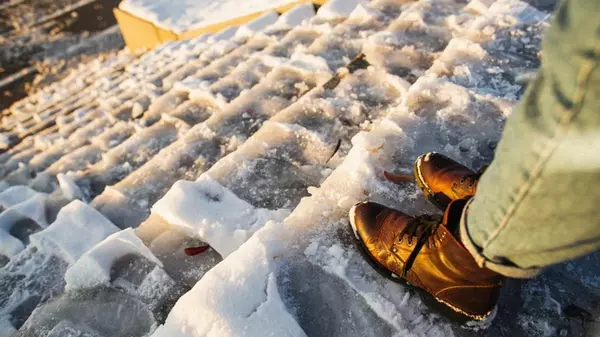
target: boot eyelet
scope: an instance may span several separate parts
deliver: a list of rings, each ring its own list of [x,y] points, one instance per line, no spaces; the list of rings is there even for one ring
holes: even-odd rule
[[[394,246],[393,248],[392,246],[392,251],[393,253],[397,253],[398,249]]]
[[[408,241],[407,239],[407,244],[410,248],[412,245],[412,240],[410,239]]]

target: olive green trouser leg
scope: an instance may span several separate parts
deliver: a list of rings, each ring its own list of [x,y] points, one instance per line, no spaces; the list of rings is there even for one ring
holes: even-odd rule
[[[512,277],[529,277],[538,273],[541,268],[591,253],[600,249],[600,0],[570,0],[561,3],[545,36],[542,66],[534,83],[530,85],[519,107],[508,120],[493,162],[479,181],[477,193],[464,211],[461,227],[461,239],[480,265]]]

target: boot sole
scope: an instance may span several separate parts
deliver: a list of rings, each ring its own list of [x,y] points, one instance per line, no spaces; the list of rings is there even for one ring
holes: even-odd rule
[[[382,276],[398,284],[405,286],[419,293],[420,297],[428,307],[433,308],[439,312],[445,317],[459,324],[464,328],[478,330],[476,329],[484,328],[490,325],[496,314],[497,310],[496,305],[491,312],[482,319],[475,318],[465,314],[450,304],[429,293],[423,289],[413,285],[405,279],[394,273],[384,266],[379,263],[370,253],[368,249],[364,244],[356,228],[354,221],[355,209],[358,205],[354,205],[349,212],[349,220],[352,231],[356,239],[355,244],[358,249],[370,266]]]
[[[415,178],[417,185],[421,190],[425,196],[427,200],[439,209],[445,211],[447,207],[451,201],[448,197],[443,194],[439,193],[434,193],[431,189],[425,182],[422,175],[420,168],[420,164],[427,154],[418,157],[414,165],[413,170]]]

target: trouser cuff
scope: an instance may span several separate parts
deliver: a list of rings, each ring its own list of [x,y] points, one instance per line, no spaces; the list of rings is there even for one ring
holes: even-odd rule
[[[464,209],[461,217],[460,228],[460,238],[464,246],[471,254],[479,266],[493,271],[508,277],[519,278],[530,278],[536,276],[542,272],[544,268],[522,268],[510,263],[500,263],[489,259],[483,255],[483,249],[474,243],[468,232],[468,225],[467,220],[470,206],[474,199],[473,198],[469,200]]]

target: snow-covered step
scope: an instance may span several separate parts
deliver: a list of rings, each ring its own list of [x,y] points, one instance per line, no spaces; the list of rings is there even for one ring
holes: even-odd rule
[[[105,130],[111,127],[115,122],[115,120],[103,116],[91,120],[86,124],[81,126],[66,138],[65,142],[61,144],[57,144],[45,149],[43,153],[38,157],[33,158],[28,165],[33,169],[37,171],[43,170],[48,166],[52,164],[55,158],[57,159],[61,156],[79,147],[84,144],[90,139],[100,134]]]
[[[167,66],[167,62],[175,60],[173,58],[162,53],[157,49],[142,55],[139,59],[126,66],[124,75],[127,77],[134,77],[139,79],[146,80],[160,71],[161,66]],[[167,48],[176,43],[168,42],[162,47]]]
[[[128,120],[134,117],[139,115],[150,107],[155,99],[164,91],[156,89],[152,90],[148,90],[141,90],[144,91],[148,91],[139,94],[129,100],[128,100],[111,110],[111,115],[121,120]]]
[[[98,104],[88,99],[77,102],[72,96],[66,101],[61,102],[57,107],[53,108],[53,112],[51,117],[47,121],[37,122],[31,119],[31,127],[25,132],[35,134],[34,141],[24,142],[19,148],[20,155],[8,161],[4,167],[4,176],[18,168],[18,163],[28,164],[30,159],[35,155],[44,156],[41,152],[49,147],[43,144],[50,144],[53,142],[57,143],[66,141],[70,135],[83,126],[104,116],[104,112],[98,109]],[[53,127],[49,127],[50,123],[58,125],[58,130]],[[55,152],[54,158],[59,154]],[[98,84],[101,89],[103,84]],[[83,92],[89,94],[89,90]],[[36,134],[31,130],[37,130]],[[32,145],[36,149],[31,149]],[[79,94],[74,97],[78,98]]]
[[[168,70],[161,70],[161,83],[157,83],[158,79],[155,75],[149,80],[155,82],[150,84],[153,86],[162,85],[163,78],[166,83],[162,86],[169,88],[171,82],[180,77],[182,73],[186,73],[190,67],[195,67],[201,69],[220,57],[227,54],[244,43],[245,38],[233,41],[225,40],[217,41],[200,55],[198,60],[187,60],[184,62],[180,60],[179,63],[173,64],[172,62],[167,65]],[[130,112],[133,117],[138,117],[147,113],[149,116],[147,120],[149,125],[157,121],[158,116],[163,113],[167,112],[174,108],[174,104],[178,105],[184,100],[178,101],[181,94],[175,90],[171,90],[155,99],[159,102],[157,104],[143,105],[141,104],[130,108],[125,106],[124,111],[118,112],[118,115],[126,114]],[[140,91],[134,86],[125,92],[130,92],[134,93]],[[167,107],[167,111],[162,111],[161,105],[164,104],[172,107]],[[157,65],[151,65],[149,69],[156,69]],[[130,72],[138,71],[140,70],[133,68]],[[160,70],[155,70],[154,72],[150,71],[150,74]],[[149,58],[145,61],[147,62],[152,59]],[[142,72],[148,72],[145,68]],[[139,68],[143,65],[137,65]]]
[[[226,44],[225,50],[232,48],[236,44],[242,43],[239,48],[208,67],[205,70],[205,66],[214,58],[215,51],[208,50],[208,44],[215,41],[215,37],[209,37],[205,39],[200,39],[200,44],[194,47],[207,52],[201,55],[198,60],[188,63],[164,79],[162,83],[165,88],[169,89],[177,82],[195,74],[200,78],[210,76],[210,72],[217,72],[210,77],[219,76],[223,71],[227,71],[231,64],[238,63],[249,55],[254,50],[260,50],[265,47],[260,45],[265,42],[265,38],[278,39],[293,27],[289,25],[277,25],[277,14],[273,12],[268,12],[245,25],[243,30],[238,30],[236,37]]]
[[[213,100],[201,98],[193,98],[186,101],[179,105],[174,109],[171,110],[167,115],[162,117],[168,118],[169,116],[183,121],[191,126],[198,124],[204,121],[214,114],[219,113],[221,107],[215,104]],[[141,124],[147,124],[143,121],[149,116],[145,115],[141,120]]]
[[[63,116],[68,115],[75,109],[77,109],[89,103],[92,104],[98,100],[104,108],[109,107],[107,110],[111,110],[118,106],[130,104],[134,106],[141,106],[144,110],[149,104],[148,97],[138,97],[134,100],[131,96],[135,95],[139,96],[139,83],[137,87],[138,91],[132,94],[125,89],[134,86],[126,81],[134,79],[127,75],[117,72],[112,72],[105,72],[98,78],[88,79],[85,86],[81,86],[79,91],[64,92],[61,94],[54,94],[55,101],[51,104],[46,104],[42,111],[34,113],[20,122],[22,131],[19,136],[23,137],[29,134],[33,134],[53,124],[57,116]],[[101,97],[109,97],[107,102]],[[177,66],[172,62],[171,66]]]
[[[143,117],[140,121],[140,125],[149,126],[159,121],[162,115],[173,111],[184,102],[188,100],[189,93],[176,90],[170,90],[170,91],[155,99],[148,107],[147,111],[144,109],[136,109],[136,111],[132,111],[133,117],[140,117],[143,113]]]
[[[104,288],[64,294],[56,297],[36,310],[33,314],[18,331],[14,333],[11,337],[37,336],[54,337],[75,336],[82,337],[113,336],[143,336],[152,331],[156,322],[147,304],[134,297],[117,290]],[[137,324],[127,324],[133,321]]]
[[[29,237],[31,242],[26,249],[13,256],[6,266],[0,270],[0,283],[3,289],[0,299],[0,316],[4,324],[0,336],[10,336],[12,330],[20,328],[25,321],[36,307],[63,291],[65,285],[64,276],[68,266],[76,262],[82,254],[109,235],[117,231],[117,228],[94,209],[78,201],[75,201],[62,209],[54,222],[45,229]]]
[[[104,108],[109,111],[118,107],[120,102],[123,103],[129,98],[120,96],[129,94],[123,94],[128,87],[136,86],[138,89],[143,88],[143,82],[139,81],[126,72],[120,72],[118,75],[100,79],[101,80],[95,82],[93,89],[97,95],[97,102],[99,106]],[[128,97],[133,97],[136,95],[132,95]]]
[[[85,119],[90,117],[94,118],[98,116],[97,114],[99,105],[94,103],[77,109],[71,114],[64,116],[60,116],[56,118],[56,124],[59,128],[68,126],[73,124],[71,123],[87,121],[89,120]],[[88,114],[92,114],[89,117]]]
[[[112,111],[118,108],[139,96],[139,92],[140,88],[138,86],[138,91],[136,92],[132,90],[122,90],[114,88],[110,93],[110,97],[99,102],[99,107],[107,111]],[[122,78],[123,82],[127,81],[127,78]]]
[[[454,21],[457,21],[456,17],[465,16],[472,17],[474,16],[463,11],[464,4],[451,1],[430,2],[424,1],[419,1],[408,6],[390,25],[386,30],[374,35],[370,36],[364,46],[363,51],[372,63],[385,68],[391,73],[403,77],[412,83],[427,70],[438,56],[444,49],[453,36],[461,31],[462,27],[456,25]]]
[[[24,150],[28,149],[33,146],[34,141],[34,137],[28,137],[15,146],[12,147],[1,154],[0,155],[0,164],[3,164],[10,160],[12,156],[13,156]]]
[[[34,121],[38,121],[46,119],[50,116],[54,115],[62,110],[66,109],[74,105],[79,106],[91,101],[98,94],[95,89],[96,87],[96,81],[101,81],[103,77],[94,78],[95,81],[91,81],[90,79],[86,79],[84,84],[79,86],[75,86],[75,88],[70,88],[70,82],[63,83],[65,87],[70,89],[59,94],[55,93],[48,98],[47,104],[36,111],[31,112],[22,122],[34,120]],[[75,80],[75,84],[82,81]],[[112,75],[105,75],[109,77]]]
[[[90,90],[84,90],[85,95],[82,97],[76,97],[73,102],[62,104],[54,109],[48,110],[38,113],[34,115],[32,121],[40,123],[45,121],[54,120],[56,119],[56,116],[65,116],[82,107],[88,106],[94,104],[96,93]]]
[[[17,155],[22,152],[30,149],[36,146],[36,139],[40,137],[46,137],[57,132],[59,128],[56,124],[55,126],[45,129],[39,132],[35,135],[29,136],[24,138],[21,142],[7,150],[4,153],[0,154],[0,163],[4,164],[11,160],[13,156]],[[2,175],[1,171],[0,175]]]
[[[82,98],[78,101],[71,104],[67,104],[49,112],[50,114],[38,121],[34,119],[31,119],[31,124],[26,126],[24,130],[18,134],[21,139],[22,138],[38,133],[56,124],[56,119],[60,116],[64,116],[72,113],[76,110],[85,106],[94,104],[94,94],[88,92],[89,96]]]
[[[31,235],[39,231],[48,227],[48,225],[55,221],[58,214],[63,207],[71,202],[73,198],[68,198],[61,194],[54,196],[39,192],[23,185],[11,186],[3,184],[0,194],[0,208],[2,212],[0,215],[0,227],[2,245],[0,248],[0,259],[3,265],[7,263],[12,257],[19,253],[29,244]]]
[[[216,34],[218,36],[188,40],[195,45],[192,50],[199,55],[197,58],[191,59],[175,69],[167,77],[166,75],[162,81],[162,86],[167,89],[170,89],[174,83],[196,73],[213,61],[237,48],[247,42],[248,37],[242,37],[235,39],[224,38],[225,36],[220,37]]]
[[[325,83],[331,77],[330,72],[324,60],[313,56],[296,54],[296,57],[272,71],[256,86],[224,107],[222,111],[216,111],[205,121],[195,126],[178,141],[163,150],[142,167],[131,174],[125,179],[106,189],[104,193],[93,200],[92,205],[118,225],[124,227],[136,227],[149,215],[149,207],[164,194],[174,182],[185,177],[195,177],[208,168],[221,157],[234,150],[252,134],[258,130],[263,122],[295,101],[306,92],[318,85]]]
[[[64,155],[69,153],[77,149],[87,143],[88,139],[98,135],[113,125],[115,121],[108,118],[97,118],[86,125],[78,129],[62,142],[58,143],[43,150],[31,158],[27,164],[4,178],[4,180],[10,184],[26,183],[23,178],[27,179],[35,176],[35,173],[42,171],[58,160]]]
[[[26,164],[36,155],[48,147],[53,143],[63,141],[67,138],[80,127],[87,124],[93,120],[102,116],[103,112],[99,110],[83,107],[73,112],[69,117],[73,118],[63,123],[61,118],[57,118],[57,124],[53,127],[47,128],[33,135],[27,137],[19,144],[3,154],[0,160],[3,164],[3,169],[0,175],[5,176],[18,168],[20,164]]]
[[[163,80],[169,77],[176,70],[201,56],[202,52],[207,49],[207,45],[203,39],[196,39],[183,41],[179,43],[172,43],[172,47],[163,49],[158,53],[152,53],[154,57],[150,57],[141,62],[139,66],[142,71],[138,72],[129,67],[129,71],[135,74],[139,78],[147,82],[159,87],[163,86]]]
[[[74,147],[78,144],[80,145],[81,138],[90,137],[104,129],[94,130],[93,126],[106,126],[114,122],[114,118],[107,116],[105,112],[98,108],[94,102],[78,109],[69,115],[57,117],[55,126],[47,128],[36,134],[31,136],[13,149],[4,156],[3,176],[7,175],[21,166],[29,164],[29,162],[34,156],[43,157],[52,152],[54,159],[59,159],[61,151],[68,151],[68,147]],[[78,143],[68,143],[67,140],[72,136],[78,139]],[[50,149],[54,146],[54,151]]]
[[[189,76],[193,77],[199,81],[209,84],[215,81],[229,72],[232,67],[246,59],[248,56],[263,49],[272,42],[279,34],[283,34],[285,31],[279,31],[270,35],[260,34],[238,37],[230,41],[218,41],[213,45],[203,49],[203,52],[197,60],[190,59],[181,66],[175,68],[171,65],[169,69],[161,71],[158,75],[154,75],[150,80],[154,85],[162,86],[167,89],[171,88],[174,82]],[[158,120],[159,116],[166,111],[170,111],[173,107],[165,109],[159,106],[171,101],[181,103],[173,96],[181,96],[178,90],[172,90],[163,97],[159,97],[160,103],[152,105],[146,113],[144,109],[139,109],[134,114],[134,118],[144,113],[143,125],[149,125]],[[160,77],[160,81],[156,79]],[[203,40],[200,43],[204,44]]]
[[[478,91],[483,94],[488,94],[515,99],[519,98],[523,94],[525,85],[533,76],[540,65],[539,53],[541,42],[541,37],[548,24],[544,21],[529,25],[525,25],[498,27],[484,29],[492,35],[483,37],[480,33],[475,41],[464,38],[456,38],[450,41],[447,47],[428,72],[440,76],[447,76],[452,82]]]
[[[104,158],[104,153],[119,145],[135,133],[136,129],[132,123],[123,121],[117,123],[96,137],[90,139],[90,145],[81,148],[63,157],[31,181],[30,185],[36,189],[50,193],[59,185],[55,177],[60,173],[66,173],[70,171],[84,171],[89,167]],[[186,124],[192,126],[205,120],[219,109],[210,103],[203,100],[191,100],[179,105],[177,108],[173,109],[174,103],[169,109],[166,95],[154,102],[158,105],[158,111],[168,111],[173,110],[168,114],[162,114],[159,118],[172,119],[175,124],[180,124],[185,127]]]
[[[390,21],[396,17],[401,12],[404,1],[377,0],[372,2],[354,1],[350,1],[346,3],[339,1],[331,2],[330,6],[326,5],[320,8],[317,17],[326,18],[347,17],[347,19],[336,26],[330,34],[323,35],[314,42],[307,50],[307,52],[321,57],[326,59],[331,69],[335,70],[346,65],[356,56],[360,53],[366,37],[383,30],[387,27]]]
[[[164,88],[171,88],[176,82],[184,79],[194,74],[208,64],[209,62],[201,59],[199,60],[193,60],[184,65],[162,80]]]
[[[126,67],[126,72],[139,78],[147,78],[155,75],[160,70],[175,68],[177,66],[181,66],[181,62],[188,59],[194,59],[200,56],[209,45],[206,43],[209,36],[204,35],[200,37],[189,40],[182,40],[167,42],[153,50],[146,53]]]
[[[184,277],[174,278],[163,269],[163,264],[142,242],[130,229],[113,234],[90,249],[65,271],[65,293],[57,296],[40,307],[34,312],[21,329],[24,335],[34,332],[41,336],[62,336],[66,331],[81,336],[144,336],[153,330],[158,323],[163,321],[166,314],[182,291],[189,289],[182,281],[185,277],[195,280],[196,276],[192,272]],[[186,255],[175,257],[181,265]]]
[[[41,149],[35,139],[49,137],[57,133],[59,129],[56,125],[38,132],[35,136],[28,136],[20,143],[3,154],[1,159],[2,167],[0,171],[0,176],[4,177],[6,175],[12,172],[30,160],[34,156],[39,153],[44,146]]]
[[[144,81],[137,78],[133,75],[125,72],[118,77],[98,84],[98,89],[99,95],[96,100],[101,108],[109,112],[117,118],[125,120],[130,119],[132,114],[132,110],[139,109],[146,109],[155,97],[163,93],[160,89]]]
[[[44,209],[44,202],[48,195],[36,192],[24,186],[15,186],[7,188],[0,193],[0,206],[2,209],[2,214],[0,214],[0,228],[2,245],[0,249],[0,255],[6,264],[9,259],[23,250],[28,243],[30,235],[48,226],[48,223]]]
[[[49,86],[44,88],[38,92],[14,104],[10,109],[12,113],[20,118],[26,118],[51,106],[71,96],[71,93],[76,93],[83,90],[96,80],[120,69],[134,57],[126,52],[122,52],[115,55],[113,55],[104,60],[100,58],[81,66],[59,82],[55,82]]]
[[[177,120],[162,120],[152,126],[139,131],[119,145],[113,148],[104,155],[102,160],[85,171],[77,172],[73,177],[74,182],[81,190],[81,194],[90,200],[103,191],[106,186],[113,184],[121,180],[131,172],[142,165],[162,149],[178,139],[179,135],[183,133],[189,129],[189,125]]]
[[[108,286],[112,284],[119,288],[123,289],[127,292],[131,292],[149,305],[149,309],[158,312],[168,299],[168,295],[172,292],[176,282],[162,269],[163,264],[144,244],[135,234],[134,230],[130,228],[113,234],[83,254],[66,272],[65,277],[66,284],[65,291],[94,288],[100,286]]]
[[[190,91],[191,96],[197,96],[210,95],[226,103],[236,98],[243,90],[247,90],[253,87],[275,67],[281,63],[283,59],[291,57],[291,52],[310,44],[319,36],[323,33],[323,27],[311,27],[310,25],[305,27],[298,27],[292,30],[281,40],[271,44],[260,53],[256,53],[245,62],[238,65],[228,75],[213,83],[209,87],[192,76],[185,79],[182,83],[178,83],[178,89]]]
[[[2,164],[1,173],[3,177],[11,173],[16,170],[24,164],[21,163],[28,162],[37,154],[39,153],[39,150],[32,146],[10,156],[10,158],[6,162]]]
[[[90,139],[89,144],[81,147],[63,156],[43,171],[38,174],[28,183],[33,189],[47,193],[51,193],[59,186],[56,177],[58,174],[85,170],[94,164],[102,160],[104,153],[117,146],[133,135],[136,131],[136,127],[131,123],[122,121],[117,123],[97,136]]]
[[[66,138],[72,134],[78,129],[86,125],[90,122],[98,118],[101,118],[105,113],[99,108],[97,104],[92,103],[85,106],[79,108],[75,110],[71,114],[64,116],[58,116],[56,119],[56,124],[58,127],[58,133],[61,137]]]
[[[265,48],[277,38],[261,34],[252,37],[252,38],[243,45],[225,56],[213,62],[209,65],[203,68],[190,77],[196,80],[208,83],[209,85],[213,83],[218,79],[229,73],[231,69],[248,58],[248,56]]]

